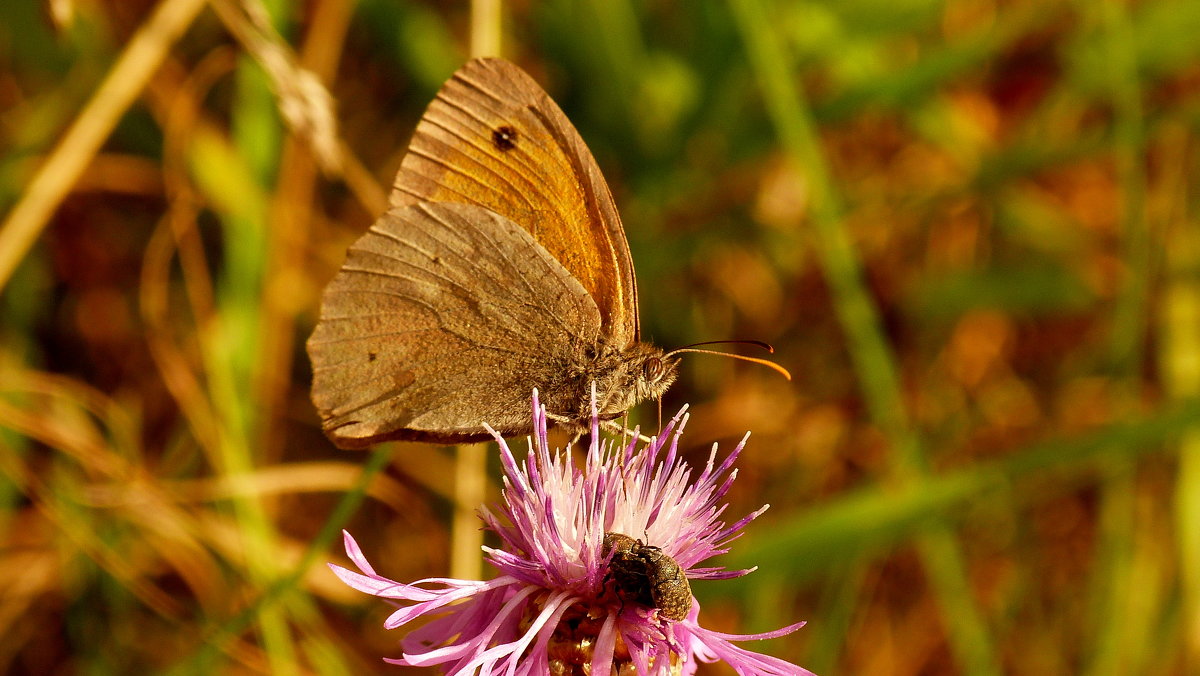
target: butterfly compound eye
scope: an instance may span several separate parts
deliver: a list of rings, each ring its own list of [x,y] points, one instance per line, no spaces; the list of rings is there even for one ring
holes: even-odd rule
[[[654,381],[658,379],[662,376],[664,369],[662,360],[656,357],[649,357],[643,364],[643,375],[647,380]]]

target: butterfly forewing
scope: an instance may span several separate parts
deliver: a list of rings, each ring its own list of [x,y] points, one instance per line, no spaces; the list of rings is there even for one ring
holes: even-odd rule
[[[325,290],[320,318],[307,347],[314,366],[313,397],[328,435],[342,447],[359,447],[391,438],[451,443],[489,438],[481,423],[485,422],[502,433],[525,432],[529,427],[529,389],[554,378],[559,363],[599,336],[601,316],[586,290],[520,226],[497,214],[469,204],[423,204],[389,209],[349,251],[344,265]]]
[[[638,339],[637,296],[632,264],[622,226],[609,190],[589,150],[560,109],[532,79],[513,64],[497,59],[475,59],[463,66],[442,88],[420,121],[396,179],[391,199],[392,206],[405,206],[421,202],[456,202],[480,206],[506,217],[530,233],[587,291],[599,310],[605,337],[622,347]]]

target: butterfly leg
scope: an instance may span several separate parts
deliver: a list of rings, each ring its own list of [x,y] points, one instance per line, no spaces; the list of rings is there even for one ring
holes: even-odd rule
[[[598,422],[603,428],[621,435],[624,437],[635,437],[639,440],[645,443],[651,442],[653,438],[642,434],[635,430],[631,430],[616,421],[610,420],[602,420]],[[573,419],[569,417],[553,413],[547,412],[546,417],[550,420],[561,424],[566,427],[579,427],[578,423]],[[575,432],[571,442],[573,444],[577,441],[587,432],[587,428],[582,428]]]
[[[600,425],[604,428],[622,435],[622,437],[634,437],[645,443],[649,443],[655,438],[646,436],[635,430],[629,429],[621,424],[611,420],[600,421]]]

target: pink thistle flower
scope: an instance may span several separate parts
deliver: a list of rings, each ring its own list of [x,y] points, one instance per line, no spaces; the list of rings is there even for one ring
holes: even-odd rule
[[[733,635],[707,630],[698,623],[699,604],[691,597],[687,580],[718,580],[741,576],[755,569],[733,571],[698,565],[723,552],[747,524],[766,510],[767,505],[728,526],[718,519],[727,506],[719,503],[737,475],[732,465],[745,444],[745,439],[717,466],[716,445],[699,477],[677,457],[677,443],[687,418],[682,410],[655,439],[636,452],[637,439],[622,448],[610,441],[601,444],[597,420],[593,416],[591,442],[582,470],[565,454],[549,450],[546,415],[534,395],[535,432],[524,464],[517,461],[504,440],[497,436],[504,472],[503,504],[480,512],[486,527],[500,535],[501,548],[484,547],[486,557],[501,575],[486,582],[431,577],[408,585],[378,575],[348,532],[344,534],[346,552],[361,573],[331,564],[332,571],[349,586],[369,594],[406,603],[384,622],[390,630],[426,615],[434,618],[402,639],[403,657],[385,661],[404,666],[440,666],[445,674],[572,676],[583,674],[658,676],[689,676],[700,662],[724,661],[742,676],[802,675],[812,673],[785,661],[737,647],[733,642],[780,637],[801,628],[803,621],[765,634]]]

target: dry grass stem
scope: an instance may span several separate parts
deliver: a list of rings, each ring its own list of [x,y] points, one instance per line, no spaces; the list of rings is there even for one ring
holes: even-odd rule
[[[292,131],[308,140],[323,169],[332,175],[340,172],[342,164],[333,100],[327,89],[311,71],[299,65],[294,53],[272,26],[269,15],[259,0],[211,0],[212,6],[226,26],[248,52],[261,66],[267,75],[277,98],[280,115]]]
[[[69,192],[121,117],[132,104],[171,47],[183,34],[205,4],[205,0],[165,0],[130,41],[99,87],[29,184],[20,200],[0,226],[0,290],[2,290],[54,211]]]

